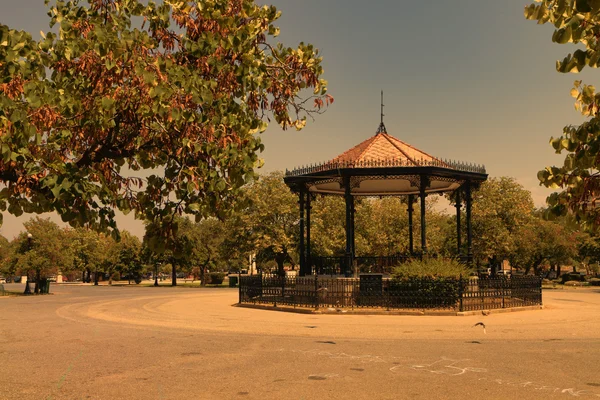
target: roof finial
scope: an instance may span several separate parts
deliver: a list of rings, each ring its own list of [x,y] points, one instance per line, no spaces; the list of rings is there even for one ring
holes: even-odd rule
[[[377,133],[377,134],[382,133],[387,133],[387,131],[383,121],[385,114],[384,114],[383,89],[381,92],[381,122],[378,128]]]

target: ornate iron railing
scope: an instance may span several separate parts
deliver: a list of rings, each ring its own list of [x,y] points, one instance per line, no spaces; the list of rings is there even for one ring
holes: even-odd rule
[[[457,161],[436,159],[430,160],[418,159],[413,161],[406,159],[377,159],[379,160],[345,161],[327,162],[303,166],[290,170],[286,169],[285,176],[297,176],[311,174],[319,172],[350,168],[375,168],[398,167],[435,167],[446,168],[466,172],[480,173],[485,174],[486,170],[484,165],[475,164]]]
[[[325,278],[316,276],[304,277],[281,277],[269,275],[242,276],[240,280],[239,293],[239,303],[246,303],[318,308],[322,307],[351,308],[417,309],[436,309],[460,311],[470,311],[538,305],[542,305],[541,278],[534,276],[523,276],[467,279],[414,277],[405,279],[393,279],[383,278],[382,274],[365,274],[357,278]]]

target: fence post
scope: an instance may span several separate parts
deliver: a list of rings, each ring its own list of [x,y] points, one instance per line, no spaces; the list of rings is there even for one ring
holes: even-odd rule
[[[263,274],[261,269],[259,276],[260,286],[260,303],[262,303],[263,299]]]
[[[387,284],[387,288],[385,288],[385,285],[382,285],[382,288],[384,291],[383,295],[384,293],[386,303],[387,311],[390,311],[390,298],[389,289],[390,291],[389,284],[389,280],[385,281]],[[383,281],[382,282],[383,284]]]
[[[242,270],[238,271],[238,276],[239,294],[239,299],[238,304],[241,304],[242,302],[242,293],[241,276],[241,271]]]
[[[318,286],[318,275],[315,275],[315,309],[317,310],[319,306],[319,302],[318,295],[319,297]]]
[[[462,274],[460,274],[459,279],[459,312],[463,312],[463,299],[464,287],[463,289],[464,282],[462,276]]]

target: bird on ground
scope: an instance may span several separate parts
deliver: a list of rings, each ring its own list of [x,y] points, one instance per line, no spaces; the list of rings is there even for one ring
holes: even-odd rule
[[[479,322],[472,326],[474,327],[478,326],[482,326],[483,327],[483,331],[485,335],[486,333],[486,327],[484,323],[483,322]]]

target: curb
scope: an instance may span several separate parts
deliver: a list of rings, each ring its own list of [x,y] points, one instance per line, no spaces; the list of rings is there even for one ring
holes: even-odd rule
[[[420,310],[392,310],[368,309],[340,309],[330,308],[324,309],[298,308],[282,305],[274,306],[270,305],[243,303],[233,303],[232,307],[249,308],[263,310],[295,313],[304,314],[331,315],[389,315],[412,316],[471,316],[485,314],[483,315],[506,313],[524,311],[540,310],[544,308],[543,305],[484,310],[458,312],[454,311]]]

